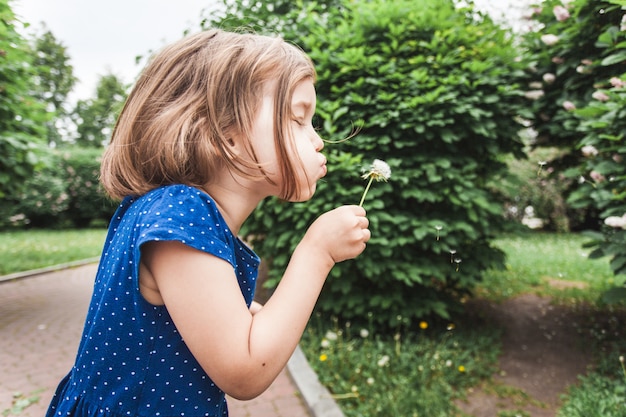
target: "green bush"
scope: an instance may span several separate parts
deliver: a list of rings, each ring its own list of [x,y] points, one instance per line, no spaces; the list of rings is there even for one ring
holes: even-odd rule
[[[6,199],[0,211],[0,227],[26,226],[38,228],[58,228],[70,225],[77,227],[85,227],[95,220],[109,221],[117,205],[104,195],[98,181],[100,158],[103,149],[86,149],[78,147],[72,147],[58,151],[52,151],[49,156],[50,164],[45,170],[37,173],[24,182],[23,191],[15,197]]]
[[[338,144],[327,143],[329,173],[311,202],[289,206],[275,199],[266,200],[245,225],[245,233],[259,237],[253,244],[260,255],[271,263],[270,284],[277,283],[302,232],[320,213],[341,204],[357,204],[365,186],[360,170],[377,158],[387,161],[393,172],[389,182],[374,184],[365,202],[373,236],[363,256],[336,266],[317,304],[320,311],[347,319],[363,318],[371,311],[379,324],[390,325],[398,315],[412,319],[434,314],[446,317],[457,300],[470,291],[486,269],[503,264],[503,254],[489,242],[503,228],[502,203],[498,191],[490,186],[495,178],[505,174],[504,153],[521,154],[522,145],[517,134],[521,127],[517,118],[525,101],[517,83],[522,67],[508,33],[470,9],[455,9],[453,2],[405,1],[343,2],[342,6],[324,7],[311,2],[286,12],[283,37],[300,45],[314,60],[319,76],[317,86],[319,123],[322,137],[337,139],[347,136],[354,125],[361,131],[352,139]],[[262,17],[244,11],[254,27],[263,27]],[[222,27],[230,22],[228,15],[216,24]]]
[[[76,227],[86,227],[94,220],[103,220],[108,222],[113,214],[117,205],[105,195],[103,190],[99,183],[99,174],[102,152],[102,148],[91,148],[74,147],[61,152],[61,167],[70,200],[68,208],[64,214]]]

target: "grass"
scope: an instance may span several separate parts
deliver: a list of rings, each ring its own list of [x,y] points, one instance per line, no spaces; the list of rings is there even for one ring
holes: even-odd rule
[[[0,276],[45,267],[91,258],[99,256],[106,236],[106,229],[82,229],[78,230],[31,230],[9,231],[0,232]]]
[[[532,232],[518,235],[508,235],[497,240],[493,243],[507,254],[506,270],[493,270],[486,273],[483,281],[477,290],[479,296],[493,300],[500,300],[524,293],[533,293],[543,296],[549,296],[559,303],[595,303],[603,292],[615,281],[607,259],[588,259],[589,250],[582,248],[586,240],[582,235],[572,233],[568,234],[556,234]]]

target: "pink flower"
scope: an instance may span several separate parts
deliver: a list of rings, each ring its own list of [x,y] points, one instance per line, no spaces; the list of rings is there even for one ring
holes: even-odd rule
[[[566,101],[562,103],[565,110],[570,111],[574,110],[576,109],[576,105],[572,102],[570,101]]]
[[[551,84],[555,81],[556,77],[553,73],[545,73],[543,76],[543,81],[547,84]]]
[[[554,7],[553,12],[557,20],[560,22],[567,20],[570,16],[570,14],[566,8],[560,5]]]
[[[595,182],[601,183],[601,182],[605,181],[605,177],[603,175],[596,171],[591,171],[589,175]]]
[[[551,46],[555,44],[559,41],[559,37],[555,35],[551,34],[541,35],[541,41],[548,46]]]
[[[544,91],[542,90],[531,90],[524,93],[524,94],[526,98],[532,100],[536,100],[540,98],[544,95]]]
[[[596,156],[598,154],[598,150],[593,146],[591,145],[587,145],[582,147],[581,151],[584,156],[588,157],[592,156]]]
[[[605,102],[609,100],[610,98],[607,94],[599,90],[596,90],[592,95],[593,98],[599,101]]]
[[[626,86],[626,81],[623,80],[617,77],[612,77],[610,80],[610,84],[615,88],[621,88],[625,86]]]
[[[564,59],[560,57],[554,57],[551,59],[552,63],[559,65],[563,63],[564,63]]]

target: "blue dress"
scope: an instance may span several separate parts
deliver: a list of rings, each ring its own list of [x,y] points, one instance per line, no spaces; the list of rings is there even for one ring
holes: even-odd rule
[[[187,417],[214,416],[224,417],[228,415],[225,395],[203,370],[186,346],[165,307],[150,304],[140,294],[138,277],[141,245],[146,242],[175,240],[225,260],[233,266],[244,298],[249,306],[253,299],[259,263],[259,257],[241,241],[231,233],[212,198],[198,189],[181,185],[172,185],[156,189],[139,198],[126,198],[120,205],[111,222],[94,285],[94,290],[76,360],[71,372],[62,380],[49,407],[47,416],[132,417],[183,416]]]

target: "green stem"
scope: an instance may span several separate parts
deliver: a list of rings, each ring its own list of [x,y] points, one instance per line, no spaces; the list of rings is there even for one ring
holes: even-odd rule
[[[361,208],[363,204],[366,196],[373,181],[373,176],[370,176],[370,177],[369,181],[367,185],[360,201],[359,205]]]

